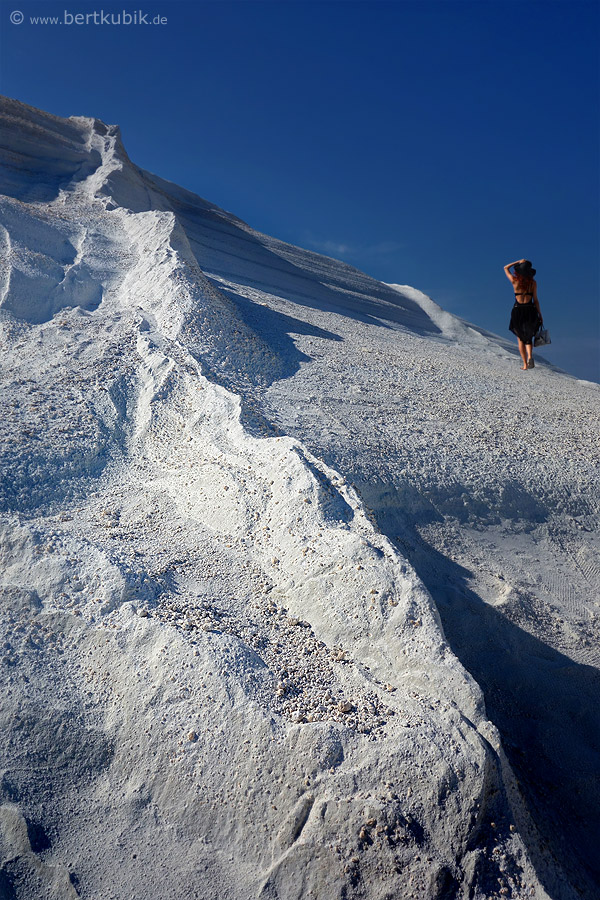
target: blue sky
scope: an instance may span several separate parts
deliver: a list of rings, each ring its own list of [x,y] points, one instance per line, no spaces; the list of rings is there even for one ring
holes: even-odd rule
[[[540,303],[554,342],[542,355],[579,377],[600,381],[598,3],[578,0],[429,2],[239,0],[235,2],[59,0],[0,0],[0,91],[60,116],[85,115],[120,124],[127,151],[135,163],[182,185],[233,212],[261,231],[345,260],[381,280],[413,285],[429,294],[446,309],[506,337],[512,296],[501,267],[516,258],[530,257],[537,269]],[[155,25],[71,25],[32,25],[29,16],[62,16],[66,9],[71,15],[141,10],[149,19],[160,14],[167,22]],[[25,21],[12,25],[10,13],[21,11]]]

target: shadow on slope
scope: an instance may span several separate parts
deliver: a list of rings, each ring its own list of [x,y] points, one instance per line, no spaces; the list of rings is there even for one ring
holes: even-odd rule
[[[88,147],[86,127],[76,117],[62,118],[43,111],[11,98],[0,96],[0,114],[3,120],[4,140],[0,140],[0,193],[25,202],[52,202],[59,194],[62,187],[84,180],[98,168],[102,160],[98,151]]]
[[[254,302],[240,293],[226,288],[221,284],[216,284],[220,292],[233,301],[241,319],[249,327],[259,334],[273,352],[277,354],[282,362],[282,369],[266,380],[268,384],[277,379],[291,376],[297,372],[301,363],[310,361],[311,357],[300,351],[291,337],[291,334],[311,336],[332,341],[339,342],[343,340],[339,335],[301,320],[273,310],[265,305]]]
[[[312,357],[299,350],[291,335],[305,335],[329,341],[341,342],[342,338],[337,334],[270,308],[247,297],[243,293],[213,283],[200,272],[199,289],[179,336],[181,344],[201,365],[203,374],[211,381],[240,396],[242,401],[240,412],[242,424],[254,437],[276,432],[257,404],[257,391],[265,391],[273,382],[292,377],[303,363],[311,362]],[[147,321],[145,326],[154,330],[152,339],[168,356],[172,351],[157,332],[156,321],[151,326]]]
[[[549,857],[557,862],[578,894],[587,900],[596,900],[600,887],[600,867],[597,850],[600,839],[600,822],[597,814],[600,807],[600,671],[593,667],[578,664],[517,626],[467,586],[472,573],[426,543],[406,518],[400,498],[396,510],[391,507],[389,493],[383,506],[365,485],[358,487],[382,529],[407,557],[435,600],[450,647],[484,691],[487,714],[500,732],[507,757],[516,776],[524,804],[539,833],[544,858],[532,841],[528,849],[540,880],[553,899],[565,896],[550,868]]]
[[[438,335],[442,333],[429,314],[414,300],[342,262],[279,241],[255,231],[239,219],[176,185],[135,166],[135,178],[143,183],[132,189],[123,172],[110,173],[103,190],[112,196],[114,203],[123,204],[135,212],[166,208],[172,210],[185,231],[196,260],[205,274],[221,276],[229,281],[277,295],[305,307],[335,312],[366,322],[382,325],[386,322],[394,323],[421,335]]]

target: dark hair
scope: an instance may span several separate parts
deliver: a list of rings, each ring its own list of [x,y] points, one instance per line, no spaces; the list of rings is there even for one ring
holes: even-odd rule
[[[515,274],[524,277],[528,278],[532,278],[536,275],[536,270],[532,266],[532,262],[526,259],[523,263],[519,263],[515,264],[514,269]]]

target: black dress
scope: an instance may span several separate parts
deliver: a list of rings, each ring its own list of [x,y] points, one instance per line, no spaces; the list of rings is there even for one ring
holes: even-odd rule
[[[513,307],[509,325],[509,330],[512,332],[526,344],[531,344],[535,335],[539,328],[541,320],[533,300],[527,303],[518,303],[516,300]]]

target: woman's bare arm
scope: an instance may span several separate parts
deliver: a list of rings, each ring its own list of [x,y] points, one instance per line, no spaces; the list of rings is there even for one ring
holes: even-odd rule
[[[526,262],[522,259],[511,263],[504,266],[504,271],[507,278],[513,283],[514,278],[515,276],[509,272],[509,269],[519,263]]]

